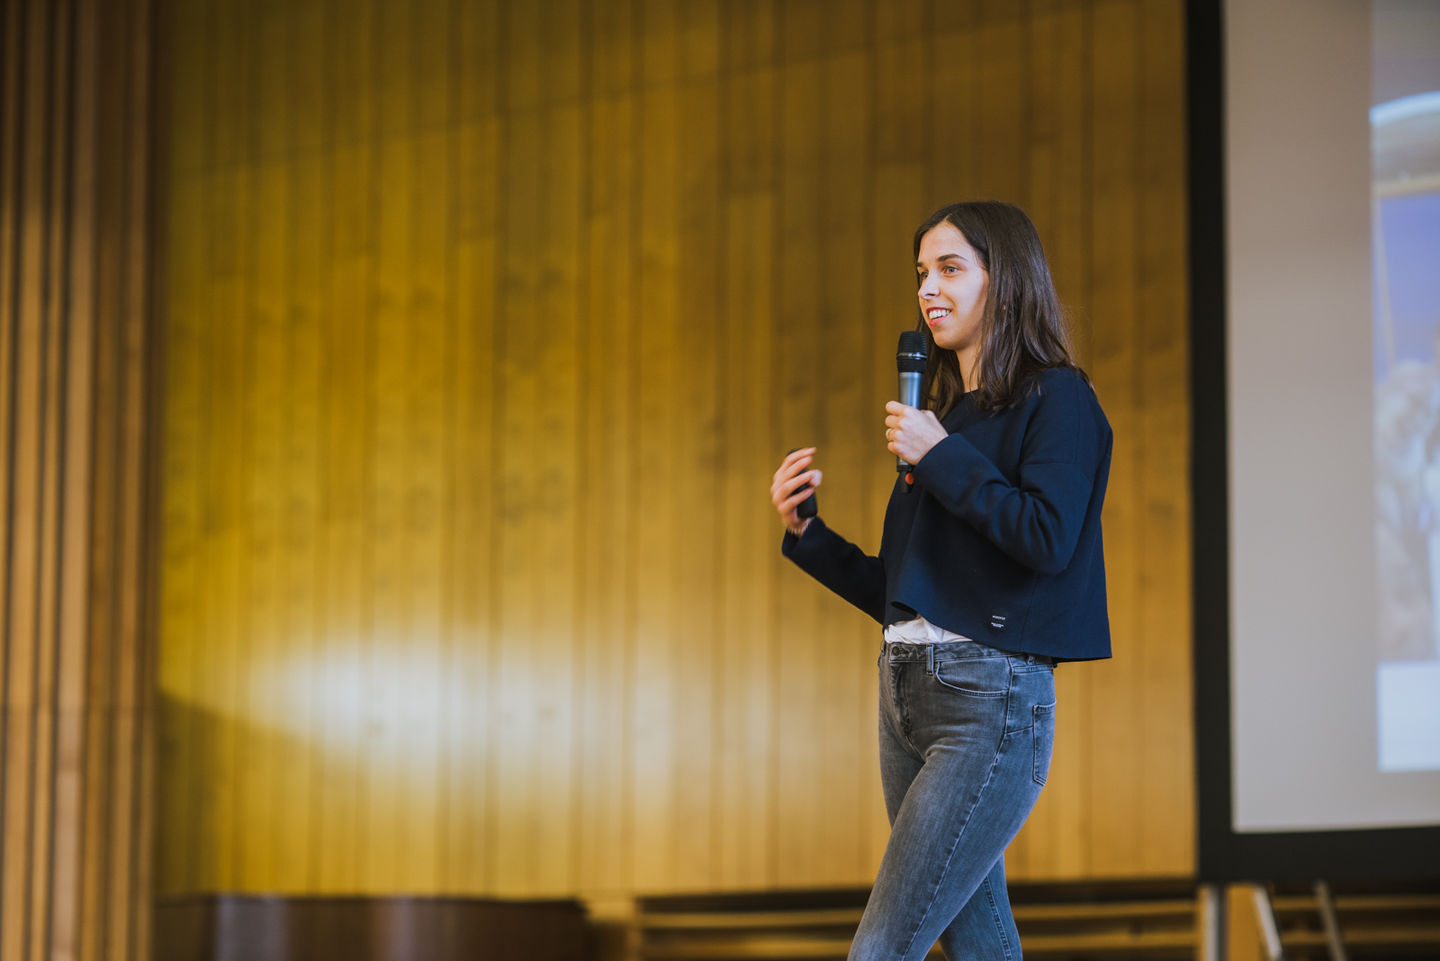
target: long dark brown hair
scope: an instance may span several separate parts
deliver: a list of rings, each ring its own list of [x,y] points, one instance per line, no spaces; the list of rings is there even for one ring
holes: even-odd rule
[[[988,288],[981,319],[976,402],[982,410],[998,410],[1016,402],[1029,377],[1041,370],[1058,367],[1073,368],[1089,383],[1089,378],[1073,363],[1068,328],[1037,233],[1028,216],[1019,208],[996,200],[951,204],[936,211],[915,231],[914,250],[917,261],[923,236],[944,221],[958,229],[976,252],[988,276]],[[922,379],[922,395],[939,417],[944,417],[967,390],[955,351],[938,349],[922,311],[917,325],[927,340],[928,360]]]

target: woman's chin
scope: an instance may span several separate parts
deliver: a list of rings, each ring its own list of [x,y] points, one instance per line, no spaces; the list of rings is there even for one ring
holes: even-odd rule
[[[943,330],[932,330],[936,347],[958,353],[966,349],[969,345],[967,338],[957,337]]]

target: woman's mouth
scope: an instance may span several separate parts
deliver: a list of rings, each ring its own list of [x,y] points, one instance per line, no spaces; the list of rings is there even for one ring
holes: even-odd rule
[[[926,319],[928,324],[932,326],[936,325],[952,312],[948,309],[944,308],[933,307],[926,310]]]

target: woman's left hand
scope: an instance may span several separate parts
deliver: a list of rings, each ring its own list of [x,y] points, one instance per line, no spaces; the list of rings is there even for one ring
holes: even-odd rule
[[[904,405],[896,401],[886,403],[887,416],[885,420],[886,427],[887,449],[912,465],[918,464],[929,450],[949,435],[932,411],[922,410]]]

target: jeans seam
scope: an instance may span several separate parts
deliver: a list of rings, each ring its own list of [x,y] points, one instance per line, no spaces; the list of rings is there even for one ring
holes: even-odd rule
[[[1002,916],[998,909],[993,892],[990,885],[988,876],[981,885],[985,890],[987,901],[991,909],[993,920],[995,924],[1004,955],[1008,959],[1013,957],[1006,934]]]
[[[977,793],[974,801],[967,810],[959,828],[954,835],[942,869],[930,892],[929,898],[902,951],[902,955],[909,952],[914,945],[915,938],[934,907],[935,901],[952,864],[954,855],[959,846],[959,842],[968,827],[970,819],[992,781],[1004,746],[1005,739],[1003,735],[997,746],[985,779]]]

